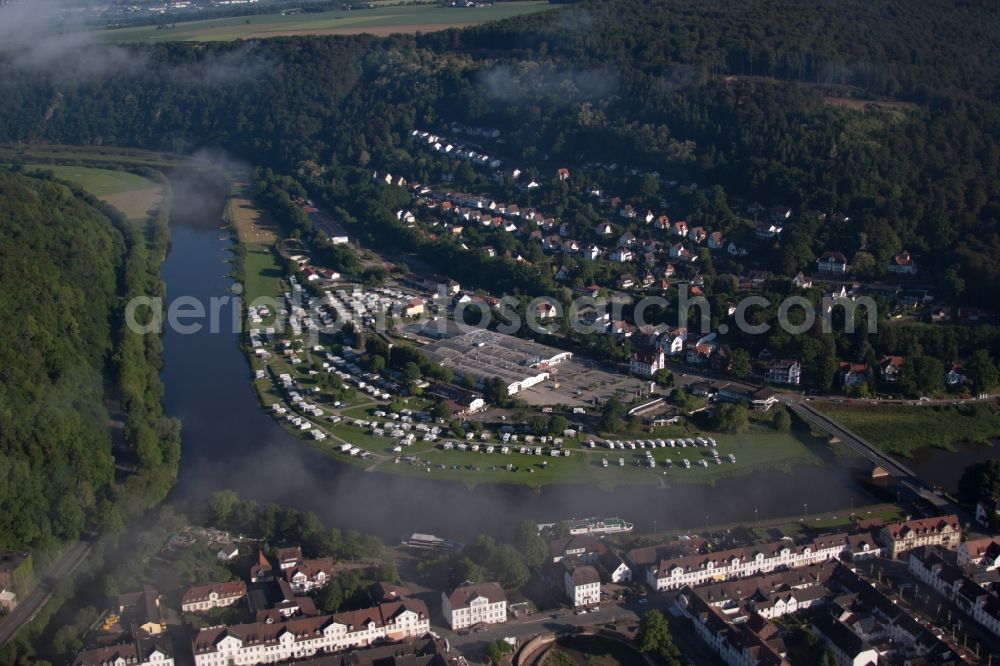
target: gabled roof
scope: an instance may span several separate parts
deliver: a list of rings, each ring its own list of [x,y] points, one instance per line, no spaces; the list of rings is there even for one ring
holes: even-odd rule
[[[449,596],[449,605],[452,610],[460,608],[468,608],[471,602],[477,598],[485,598],[492,604],[506,601],[506,596],[499,584],[494,582],[457,587]]]

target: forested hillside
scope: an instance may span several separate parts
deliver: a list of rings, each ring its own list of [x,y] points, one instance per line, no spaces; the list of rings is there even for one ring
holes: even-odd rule
[[[66,187],[0,171],[0,338],[0,534],[3,540],[0,547],[51,546],[54,540],[74,539],[106,501],[113,474],[108,418],[104,403],[106,370],[114,342],[113,315],[116,309],[117,282],[125,248],[120,235],[97,210],[78,200]]]
[[[182,151],[215,145],[335,196],[349,187],[341,167],[392,169],[422,180],[440,173],[441,164],[413,149],[407,133],[415,127],[442,130],[451,120],[502,129],[506,163],[541,167],[611,161],[701,185],[718,185],[735,200],[793,206],[798,222],[775,244],[771,268],[787,274],[812,266],[822,251],[865,252],[880,267],[904,248],[917,255],[926,275],[955,304],[990,305],[1000,284],[1000,70],[992,53],[999,8],[986,1],[836,0],[822,5],[783,0],[736,3],[719,0],[587,0],[554,11],[473,28],[419,36],[291,38],[237,44],[172,44],[95,53],[94,60],[134,62],[74,78],[43,69],[0,65],[0,140],[113,144]],[[724,232],[734,213],[719,197],[701,202],[699,212]],[[391,224],[391,211],[368,205],[360,222],[376,227]],[[615,175],[597,172],[593,177],[606,187]],[[881,107],[865,109],[862,101],[879,99]],[[555,202],[576,216],[573,201]],[[840,223],[818,223],[822,215]]]
[[[60,542],[76,538],[87,528],[117,530],[123,519],[160,501],[174,482],[179,456],[179,425],[163,415],[159,376],[159,336],[129,332],[121,316],[128,297],[159,294],[158,267],[169,239],[163,210],[152,222],[148,241],[144,225],[129,224],[118,212],[83,193],[51,181],[44,173],[35,178],[0,168],[0,362],[0,547],[49,551]],[[113,441],[107,405],[114,405],[123,426]],[[131,473],[114,472],[113,461],[124,463]]]

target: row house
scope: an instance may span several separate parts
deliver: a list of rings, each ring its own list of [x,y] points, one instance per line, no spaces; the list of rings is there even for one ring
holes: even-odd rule
[[[948,562],[937,548],[922,547],[909,552],[909,570],[916,577],[953,603],[975,621],[996,636],[1000,636],[1000,598],[988,591],[970,577],[959,567]]]
[[[729,622],[721,610],[707,603],[696,594],[678,596],[677,607],[682,615],[690,620],[697,636],[728,666],[790,666],[791,662],[787,660],[783,642],[778,635],[777,627],[759,615],[755,615],[746,621],[737,624]]]
[[[612,549],[601,543],[598,561],[600,569],[610,582],[614,584],[621,584],[630,582],[632,579],[632,573],[631,569],[621,556]]]
[[[903,553],[921,546],[938,546],[950,550],[955,550],[960,546],[962,532],[959,518],[953,514],[945,516],[920,519],[885,525],[879,534],[879,538],[887,556],[894,559]]]
[[[500,585],[494,582],[458,587],[450,594],[442,594],[442,612],[450,627],[455,631],[480,624],[497,624],[506,622],[508,603],[504,592]]]
[[[857,634],[838,618],[830,614],[821,614],[811,622],[809,629],[812,634],[820,639],[833,654],[839,666],[867,666],[880,663],[879,652],[866,640]]]
[[[681,590],[677,597],[696,595],[708,604],[720,610],[730,621],[739,621],[756,613],[769,620],[824,604],[826,600],[825,584],[832,574],[837,563],[824,563],[801,568],[754,576],[738,580],[707,584],[696,588],[686,587]]]
[[[73,666],[174,666],[175,661],[169,640],[142,635],[137,631],[129,640],[116,645],[98,647],[80,652],[73,661]]]
[[[400,641],[424,635],[429,632],[429,615],[425,604],[420,600],[403,599],[367,609],[314,617],[294,619],[282,622],[262,622],[209,628],[198,631],[193,640],[194,666],[246,666],[263,663],[275,663],[337,652],[348,649],[368,646],[379,641]]]
[[[973,565],[987,571],[992,571],[1000,568],[1000,537],[988,537],[964,541],[957,549],[957,563],[961,566]]]
[[[182,597],[181,608],[182,612],[199,612],[233,605],[246,596],[246,585],[242,580],[232,582],[216,583],[188,588]]]
[[[701,553],[660,560],[656,565],[646,569],[646,583],[653,589],[659,591],[699,585],[706,583],[743,578],[784,568],[795,568],[837,559],[846,550],[845,535],[839,534],[816,538],[801,544],[784,541],[759,544],[710,553]]]

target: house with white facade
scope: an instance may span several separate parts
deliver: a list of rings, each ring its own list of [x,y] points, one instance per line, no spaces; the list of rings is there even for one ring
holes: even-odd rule
[[[563,567],[563,583],[566,596],[574,607],[586,607],[600,604],[600,575],[594,566],[582,563],[573,559],[563,559],[561,563]]]
[[[246,584],[242,581],[234,581],[233,582],[213,583],[189,588],[182,596],[181,607],[182,612],[200,612],[233,605],[246,596]]]
[[[174,666],[174,659],[169,640],[135,635],[128,641],[118,645],[104,646],[82,651],[76,657],[73,662],[73,666]]]
[[[632,572],[630,568],[619,554],[605,545],[601,544],[600,553],[598,561],[600,569],[611,583],[617,584],[621,584],[630,582],[632,578]]]
[[[888,558],[898,558],[900,554],[921,546],[939,546],[949,550],[956,550],[960,545],[962,532],[959,518],[954,514],[945,516],[920,519],[885,525],[878,536]]]
[[[652,349],[638,350],[630,354],[630,372],[641,377],[652,377],[660,370],[666,368],[666,360],[664,351],[662,347],[658,346]]]
[[[565,558],[573,558],[587,564],[596,564],[603,546],[597,538],[589,534],[578,534],[566,538],[556,539],[549,543],[552,563],[558,563]]]
[[[450,627],[455,631],[480,624],[499,624],[507,621],[507,601],[505,593],[499,584],[492,582],[464,586],[457,588],[449,594],[442,593],[442,612]]]
[[[419,600],[404,599],[371,608],[323,616],[300,618],[276,622],[263,622],[215,627],[199,630],[193,640],[194,666],[249,666],[262,663],[274,663],[326,654],[353,648],[364,647],[380,641],[400,641],[425,635],[429,630],[429,617],[425,603]]]

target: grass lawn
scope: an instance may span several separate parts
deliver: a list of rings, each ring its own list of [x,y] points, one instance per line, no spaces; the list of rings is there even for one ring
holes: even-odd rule
[[[145,220],[151,211],[156,209],[162,199],[162,187],[159,183],[128,171],[69,165],[37,165],[38,168],[50,171],[59,179],[73,183],[96,197],[120,210],[128,219],[136,221]]]
[[[175,23],[174,27],[159,29],[155,26],[144,26],[98,31],[100,38],[110,42],[227,41],[294,35],[325,35],[370,33],[380,35],[402,32],[426,32],[483,23],[554,8],[549,3],[539,0],[500,3],[492,7],[474,8],[448,8],[431,5],[380,7],[368,10],[336,11],[282,15],[273,14],[194,21]]]
[[[1000,413],[995,402],[940,406],[859,406],[844,404],[814,403],[818,409],[842,425],[886,452],[908,457],[916,450],[930,446],[954,451],[954,444],[962,441],[981,442],[990,442],[1000,436]]]
[[[249,304],[258,297],[277,297],[280,292],[280,279],[284,276],[284,272],[279,263],[279,259],[272,246],[262,245],[245,245],[246,251],[244,262],[244,290],[243,299],[245,303]]]

